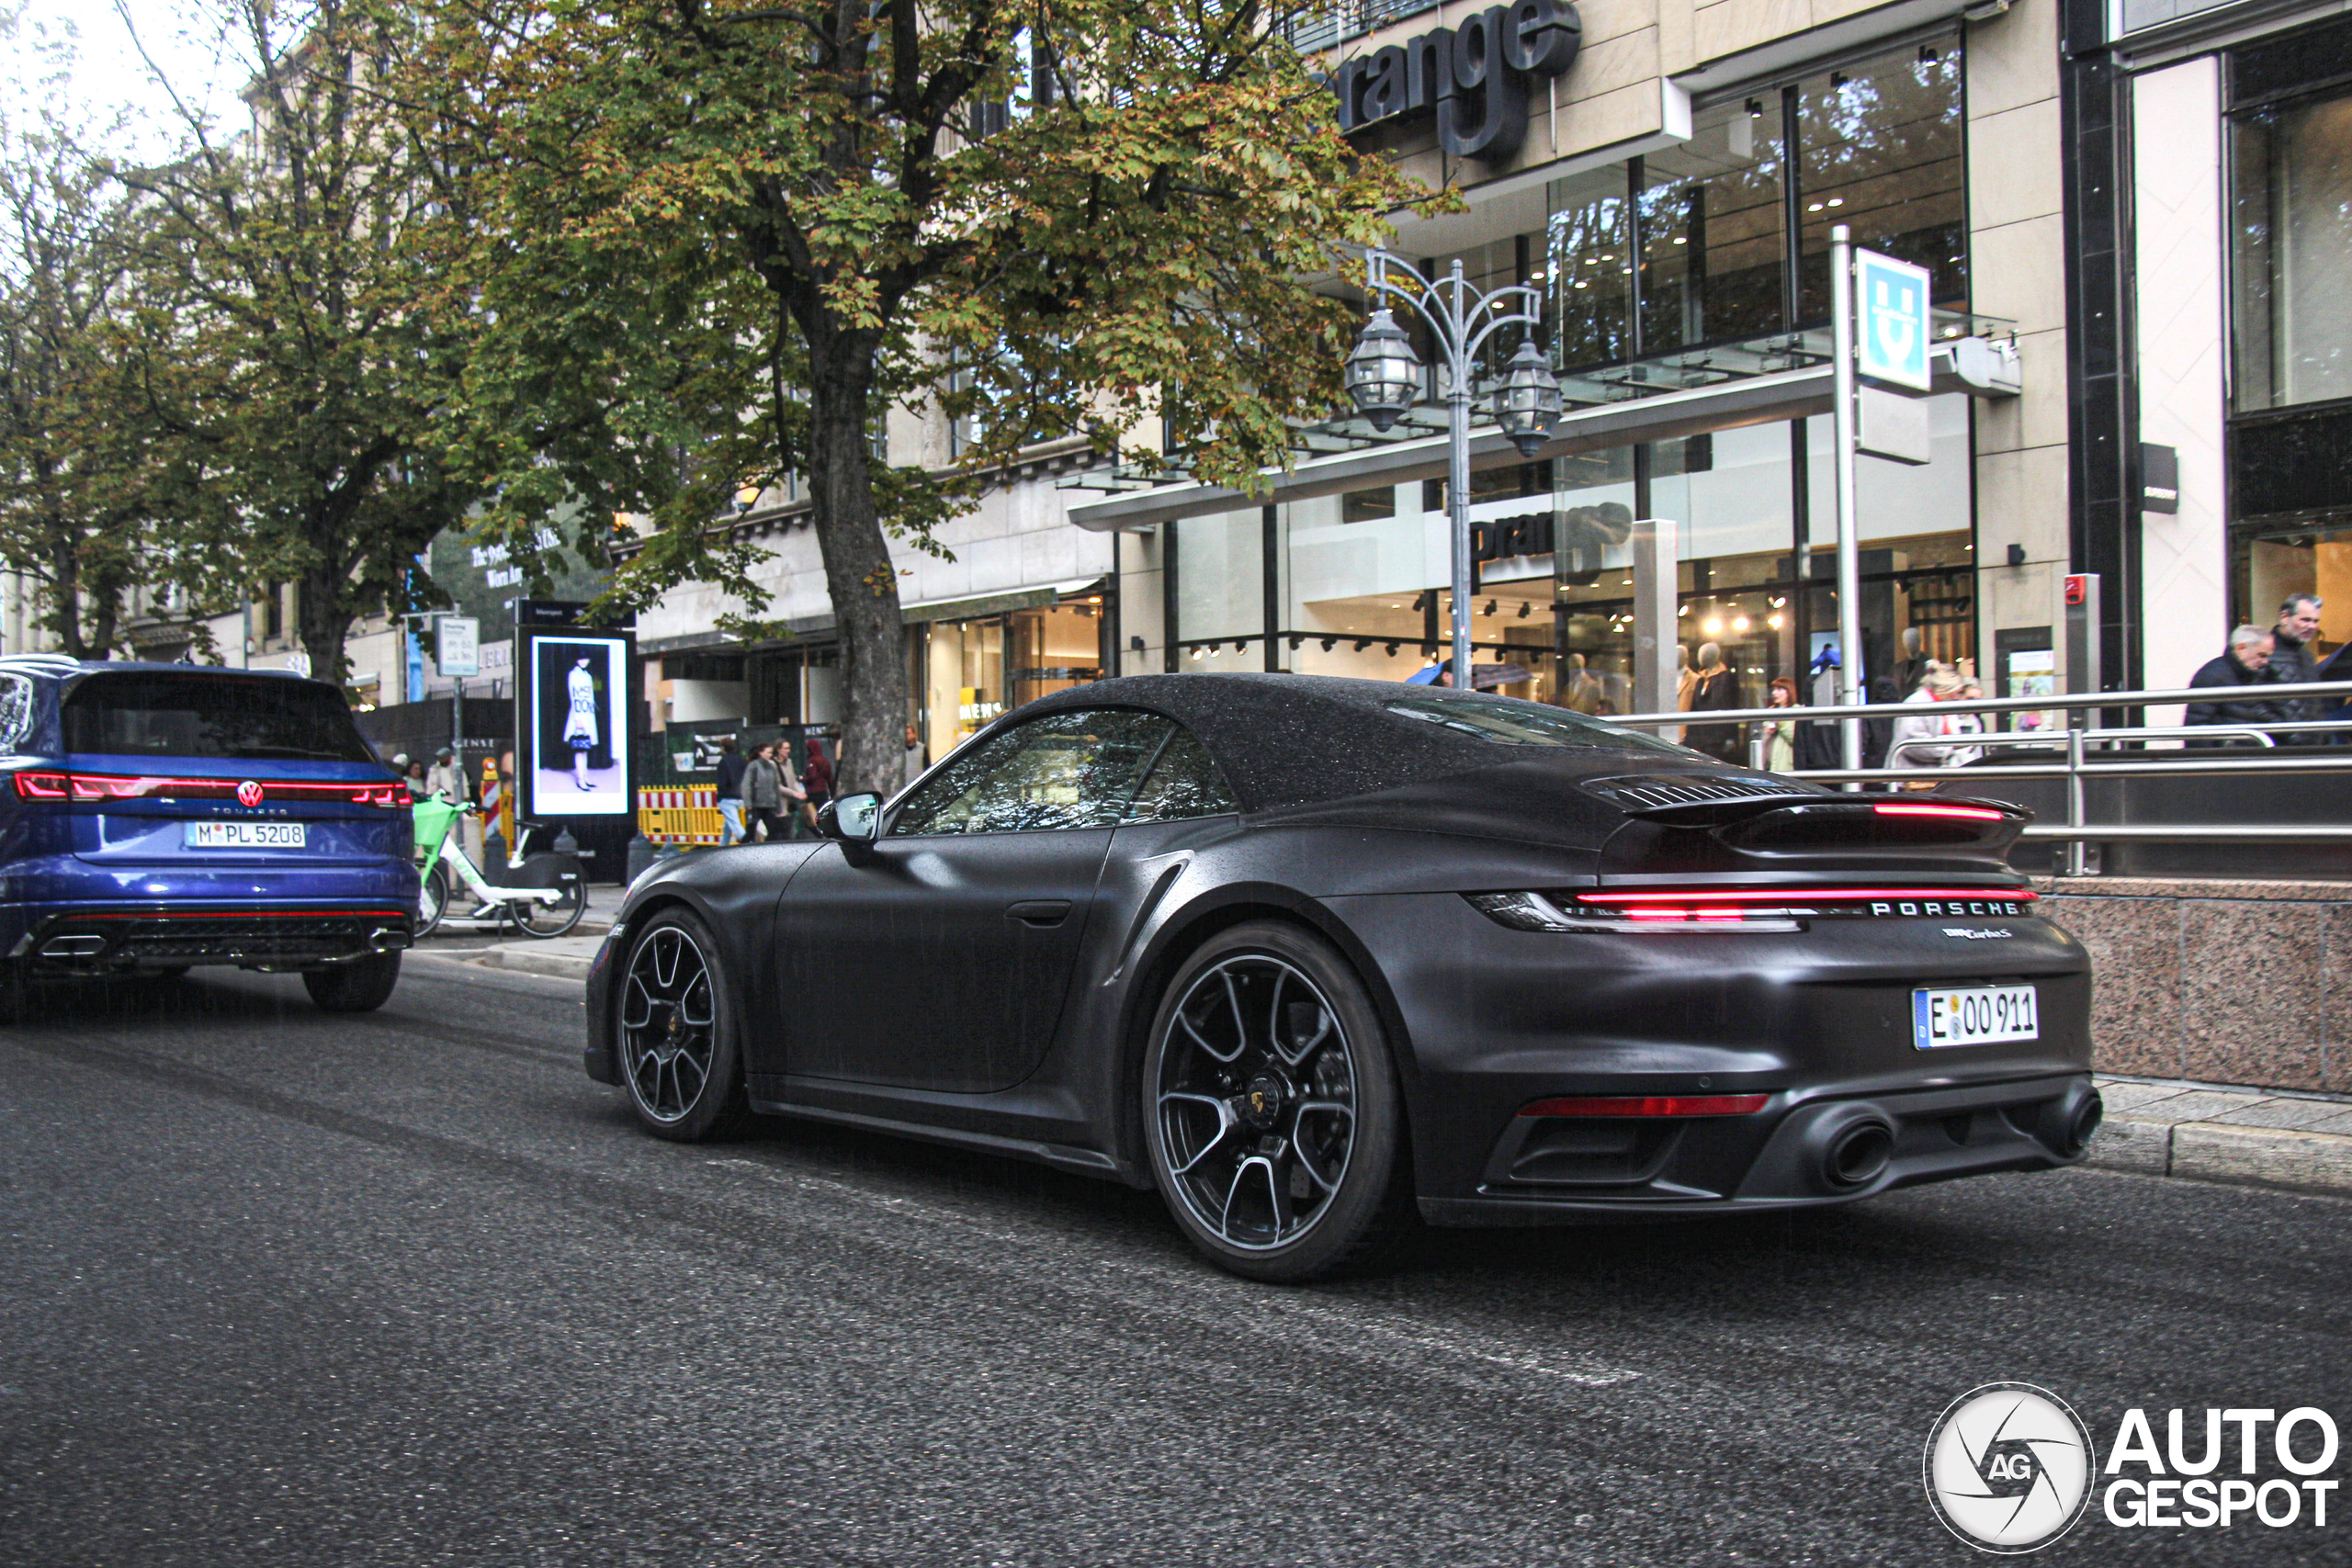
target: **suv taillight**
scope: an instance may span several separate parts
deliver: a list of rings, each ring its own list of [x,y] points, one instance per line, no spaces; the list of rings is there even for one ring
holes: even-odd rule
[[[127,775],[105,775],[28,771],[12,774],[17,795],[28,800],[91,802],[121,799],[158,798],[235,800],[240,781]],[[313,781],[271,781],[261,784],[264,799],[283,804],[291,801],[342,802],[393,809],[409,806],[405,786],[396,780],[385,784]]]

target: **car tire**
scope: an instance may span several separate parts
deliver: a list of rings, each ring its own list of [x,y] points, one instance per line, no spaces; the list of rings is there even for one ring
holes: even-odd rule
[[[1185,960],[1165,987],[1146,1039],[1139,1106],[1154,1180],[1179,1226],[1205,1257],[1236,1274],[1273,1282],[1298,1282],[1373,1269],[1390,1260],[1416,1227],[1403,1100],[1386,1032],[1362,981],[1331,944],[1301,928],[1277,921],[1251,921],[1216,934]]]
[[[401,974],[401,954],[397,952],[376,953],[322,970],[305,972],[301,976],[304,987],[316,1006],[329,1013],[356,1013],[374,1011],[391,997]]]
[[[26,974],[24,963],[20,960],[0,959],[0,1027],[17,1025],[24,1021],[29,1001],[30,983]]]
[[[741,1066],[740,1010],[726,974],[718,943],[704,922],[687,909],[673,908],[652,916],[633,936],[614,988],[616,1061],[629,1108],[641,1128],[656,1136],[677,1142],[702,1142],[737,1135],[751,1121]]]

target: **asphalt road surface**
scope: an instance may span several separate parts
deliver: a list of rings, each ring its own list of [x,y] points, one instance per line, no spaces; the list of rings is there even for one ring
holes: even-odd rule
[[[1308,1291],[1241,1283],[1199,1263],[1149,1195],[995,1159],[793,1123],[725,1147],[678,1147],[642,1137],[578,1066],[579,986],[418,955],[388,1009],[358,1020],[316,1014],[293,979],[234,974],[57,997],[0,1041],[0,1553],[8,1564],[1108,1564],[1956,1563],[1985,1561],[1943,1531],[1922,1498],[1921,1444],[1946,1404],[1982,1382],[2025,1380],[2071,1401],[2104,1453],[2127,1406],[2187,1408],[2320,1406],[2352,1425],[2352,1204],[2086,1171],[1972,1181],[1792,1218],[1623,1229],[1436,1234],[1400,1273]],[[2093,1512],[2036,1562],[2352,1562],[2352,1498],[2326,1527],[2119,1529]]]

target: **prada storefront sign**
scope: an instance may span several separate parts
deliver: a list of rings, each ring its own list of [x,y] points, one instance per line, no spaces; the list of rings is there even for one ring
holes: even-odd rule
[[[1451,155],[1492,162],[1507,159],[1517,152],[1525,138],[1529,85],[1533,77],[1555,77],[1569,70],[1580,51],[1580,18],[1568,0],[1518,0],[1466,17],[1456,28],[1440,28],[1341,63],[1334,80],[1342,132],[1350,134],[1435,113],[1441,146]]]

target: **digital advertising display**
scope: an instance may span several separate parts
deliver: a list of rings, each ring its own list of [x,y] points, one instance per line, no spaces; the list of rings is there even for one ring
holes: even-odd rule
[[[625,817],[635,810],[629,729],[628,677],[634,667],[629,637],[584,631],[530,636],[516,719],[521,814],[533,821],[587,817]]]

